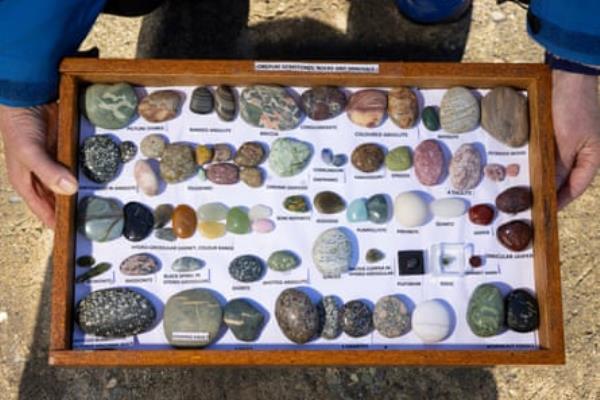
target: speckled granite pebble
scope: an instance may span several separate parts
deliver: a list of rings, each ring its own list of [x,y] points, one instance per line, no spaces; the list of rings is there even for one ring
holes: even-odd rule
[[[373,315],[373,321],[375,329],[383,336],[390,338],[398,337],[407,333],[410,329],[410,314],[407,306],[399,297],[390,295],[381,298],[377,301]]]
[[[122,163],[119,145],[108,135],[96,135],[88,137],[84,140],[80,153],[82,169],[85,176],[94,182],[102,184],[113,180],[116,176]]]
[[[360,337],[368,335],[373,329],[373,315],[368,305],[364,301],[358,300],[353,300],[344,305],[341,312],[342,329],[348,336],[355,337]]]

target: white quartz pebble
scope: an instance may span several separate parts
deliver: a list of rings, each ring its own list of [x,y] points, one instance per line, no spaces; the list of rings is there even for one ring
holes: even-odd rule
[[[463,199],[457,198],[444,198],[442,199],[438,199],[434,201],[430,204],[430,209],[433,215],[440,218],[456,218],[466,213],[467,209],[467,203]]]
[[[395,200],[394,211],[395,209],[395,218],[399,224],[405,227],[415,227],[420,226],[426,223],[429,216],[429,211],[426,202],[418,193],[412,192],[405,192],[398,195]]]
[[[449,306],[439,300],[428,300],[417,305],[412,315],[412,327],[415,334],[425,343],[433,343],[441,341],[448,337],[453,329],[452,324],[452,317],[449,310]]]
[[[150,196],[154,196],[158,194],[159,188],[159,181],[157,176],[155,172],[148,161],[143,160],[139,160],[135,163],[134,170],[134,177],[138,187],[145,195]]]
[[[251,221],[254,221],[262,219],[267,219],[271,217],[272,215],[272,209],[266,205],[258,204],[252,207],[249,211],[248,215]]]

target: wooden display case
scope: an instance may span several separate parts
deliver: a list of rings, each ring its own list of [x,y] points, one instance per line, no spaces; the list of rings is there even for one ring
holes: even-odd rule
[[[558,246],[557,211],[554,172],[554,143],[551,116],[551,78],[549,70],[544,65],[522,64],[475,64],[379,63],[376,73],[326,73],[257,71],[253,61],[182,61],[66,59],[61,66],[58,153],[58,160],[76,173],[78,164],[79,95],[82,85],[125,81],[135,85],[154,86],[197,85],[244,85],[257,83],[307,86],[327,84],[331,85],[372,87],[408,85],[423,88],[445,88],[459,85],[478,88],[491,88],[505,84],[528,92],[530,121],[530,174],[534,202],[532,210],[534,233],[534,261],[535,287],[540,309],[539,349],[440,350],[433,347],[415,350],[301,350],[208,350],[76,350],[72,349],[75,236],[76,196],[59,196],[57,200],[57,221],[53,257],[51,332],[49,363],[53,365],[66,366],[214,366],[284,365],[295,366],[351,365],[484,365],[507,364],[562,364],[565,360]]]

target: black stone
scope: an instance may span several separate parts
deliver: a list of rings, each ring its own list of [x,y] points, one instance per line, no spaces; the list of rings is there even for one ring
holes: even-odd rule
[[[137,153],[137,147],[135,143],[130,141],[124,141],[120,145],[119,144],[121,161],[124,163],[131,161],[136,155]]]
[[[77,258],[76,263],[79,267],[90,267],[94,265],[95,264],[95,260],[93,256],[89,255],[85,255]]]
[[[154,224],[154,219],[152,211],[141,203],[135,202],[130,202],[125,205],[124,210],[124,220],[123,236],[131,241],[137,242],[143,240],[149,236],[152,232]]]
[[[367,304],[360,300],[353,300],[344,305],[341,312],[342,328],[346,334],[352,337],[360,337],[368,335],[373,329],[373,325],[372,312]]]
[[[260,279],[265,271],[265,267],[263,261],[258,257],[251,255],[244,255],[236,258],[230,263],[229,270],[231,277],[240,282],[254,282]]]
[[[85,139],[81,149],[80,159],[84,174],[91,180],[97,183],[106,183],[112,180],[116,175],[122,162],[119,146],[109,135],[95,135]]]
[[[423,251],[419,250],[414,251],[398,251],[398,265],[399,275],[421,275],[425,273],[424,268],[423,255]]]
[[[212,112],[214,108],[214,99],[212,94],[208,88],[204,87],[197,87],[193,92],[191,97],[190,106],[190,110],[195,113],[200,114],[208,114]]]
[[[112,265],[109,263],[100,263],[95,266],[84,273],[80,275],[76,279],[76,283],[82,283],[86,282],[95,277],[98,276],[111,269]]]
[[[539,325],[539,309],[537,299],[527,291],[523,289],[516,289],[509,293],[505,300],[506,318],[507,326],[511,329],[518,332],[530,332],[536,330]]]

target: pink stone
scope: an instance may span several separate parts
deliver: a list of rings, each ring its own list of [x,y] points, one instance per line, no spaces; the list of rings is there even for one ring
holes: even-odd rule
[[[449,172],[451,183],[454,189],[462,191],[474,189],[478,184],[481,178],[481,171],[482,167],[481,162],[481,156],[475,147],[471,144],[465,143],[458,148],[454,154],[450,163]]]
[[[510,177],[515,177],[519,175],[520,169],[520,165],[515,163],[511,164],[509,164],[506,168],[506,174]]]
[[[506,175],[506,171],[505,167],[499,164],[489,164],[484,167],[484,173],[487,178],[495,182],[499,182],[504,181]]]
[[[416,147],[414,154],[414,163],[415,173],[418,179],[423,185],[430,186],[438,184],[445,171],[445,163],[442,148],[436,140],[429,139],[422,142]]]
[[[274,230],[275,229],[275,225],[273,221],[269,219],[257,219],[259,220],[255,220],[252,224],[252,229],[254,232],[261,233],[268,233]]]
[[[226,185],[229,184],[236,184],[239,180],[239,168],[237,165],[228,163],[218,163],[209,165],[206,169],[207,177],[213,183]]]
[[[150,196],[154,196],[158,194],[159,188],[159,181],[157,176],[155,172],[148,161],[144,160],[139,160],[135,163],[134,170],[134,177],[138,187],[145,195]]]

